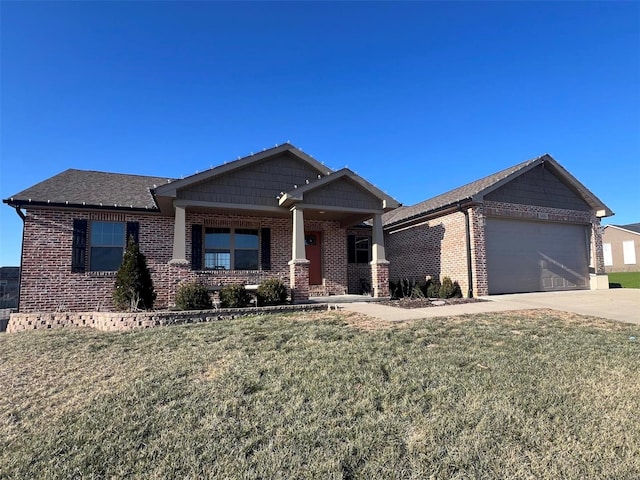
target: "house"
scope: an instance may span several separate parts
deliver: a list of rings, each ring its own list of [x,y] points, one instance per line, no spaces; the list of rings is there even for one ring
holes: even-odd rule
[[[470,296],[492,294],[597,288],[608,288],[604,264],[600,223],[601,218],[614,215],[608,207],[549,155],[544,154],[410,207],[401,207],[383,215],[385,244],[390,267],[390,280],[409,279],[422,282],[427,277],[439,278],[445,275],[459,282],[463,292]]]
[[[18,307],[20,273],[19,267],[0,267],[0,309],[9,309]]]
[[[109,310],[113,308],[112,295],[115,274],[120,264],[127,239],[133,237],[147,258],[157,294],[156,307],[173,305],[177,284],[190,280],[198,280],[212,287],[230,283],[255,284],[266,278],[279,277],[288,284],[293,302],[302,302],[312,296],[348,293],[367,283],[374,297],[388,296],[388,264],[385,255],[382,215],[399,206],[397,201],[348,169],[333,171],[289,143],[180,179],[172,179],[70,169],[3,200],[23,218],[22,276],[20,312]],[[362,227],[363,221],[369,221],[370,227]]]
[[[624,225],[608,225],[604,227],[602,236],[603,238],[603,249],[604,265],[606,273],[613,272],[636,272],[640,271],[640,265],[637,260],[640,260],[640,223]]]

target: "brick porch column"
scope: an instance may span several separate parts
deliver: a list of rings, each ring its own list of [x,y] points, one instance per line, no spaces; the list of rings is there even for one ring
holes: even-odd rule
[[[308,300],[309,296],[309,266],[310,262],[306,258],[305,247],[304,224],[304,219],[303,210],[293,206],[292,211],[293,218],[292,245],[292,259],[289,263],[290,269],[290,280],[291,298],[293,303],[299,303]]]
[[[371,262],[372,278],[372,286],[374,294],[374,297],[390,297],[389,286],[389,261],[384,262],[376,263]]]
[[[373,240],[372,251],[371,272],[372,285],[374,297],[387,297],[390,295],[389,290],[389,263],[385,257],[385,248],[381,214],[375,214],[373,218],[372,242]]]

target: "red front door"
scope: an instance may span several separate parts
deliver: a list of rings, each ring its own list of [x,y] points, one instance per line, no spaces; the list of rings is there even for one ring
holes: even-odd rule
[[[306,258],[310,261],[309,270],[309,285],[318,285],[322,284],[322,273],[321,268],[322,264],[321,247],[321,232],[305,232],[305,250]]]

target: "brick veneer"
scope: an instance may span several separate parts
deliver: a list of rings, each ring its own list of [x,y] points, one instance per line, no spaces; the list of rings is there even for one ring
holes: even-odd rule
[[[459,283],[464,294],[468,291],[468,280],[466,242],[465,217],[462,212],[455,212],[417,224],[411,227],[385,231],[387,257],[390,261],[390,277],[394,282],[405,278],[416,281],[424,281],[426,276],[441,278],[446,275]],[[486,201],[482,204],[469,208],[473,286],[474,296],[488,295],[488,282],[486,264],[486,242],[484,226],[486,217],[493,217],[581,224],[590,226],[590,235],[591,263],[594,273],[600,274],[604,273],[600,219],[591,211],[562,209],[538,206]]]
[[[116,272],[71,273],[73,219],[82,219],[126,222],[131,221],[139,222],[140,249],[146,256],[157,294],[156,307],[163,308],[173,304],[177,287],[182,282],[196,279],[208,285],[236,283],[254,284],[271,277],[280,277],[287,286],[290,282],[290,271],[292,219],[251,216],[239,216],[186,212],[186,258],[191,259],[191,225],[271,228],[271,269],[267,271],[193,271],[187,266],[171,265],[173,242],[173,218],[156,214],[78,211],[47,209],[29,209],[25,218],[22,263],[22,278],[20,304],[20,312],[63,311],[75,312],[91,310],[100,311],[113,310],[112,292]],[[322,268],[323,284],[316,288],[318,294],[344,294],[347,290],[347,269],[346,230],[337,222],[311,220],[305,222],[305,230],[322,232],[323,263]]]
[[[466,250],[465,216],[460,211],[424,222],[412,227],[384,233],[387,257],[390,262],[389,277],[394,281],[405,279],[422,282],[428,277],[440,279],[444,276],[449,276],[453,281],[458,281],[463,292],[468,292],[468,284]]]
[[[389,261],[384,262],[380,261],[371,263],[373,297],[387,297],[390,295],[389,288]]]

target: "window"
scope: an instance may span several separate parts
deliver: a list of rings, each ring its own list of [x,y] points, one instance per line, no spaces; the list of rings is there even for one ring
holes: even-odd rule
[[[71,257],[71,272],[76,273],[83,273],[87,271],[104,272],[116,272],[121,265],[127,238],[131,239],[137,244],[139,240],[139,222],[125,222],[95,221],[75,218],[73,222],[73,227]]]
[[[623,260],[625,265],[635,265],[636,263],[635,247],[634,240],[630,240],[626,241],[623,241]]]
[[[90,253],[89,266],[90,271],[117,271],[122,261],[125,245],[125,224],[120,222],[115,222],[91,221],[90,238]]]
[[[371,259],[370,237],[364,236],[348,235],[348,263],[369,263]]]
[[[604,265],[607,266],[612,266],[613,264],[612,251],[611,247],[611,243],[603,243],[603,249]]]
[[[205,228],[205,235],[204,264],[205,269],[224,270],[258,270],[258,250],[259,238],[257,229],[225,228]]]

